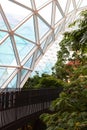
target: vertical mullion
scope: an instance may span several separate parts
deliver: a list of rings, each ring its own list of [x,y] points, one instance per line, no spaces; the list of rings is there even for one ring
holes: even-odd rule
[[[21,68],[17,75],[17,81],[16,88],[19,88],[20,89],[21,77]]]
[[[76,1],[74,0],[72,0],[75,11],[77,7],[76,6]]]
[[[33,13],[34,26],[35,34],[36,43],[39,44],[40,44],[40,39],[39,41],[40,37],[39,39],[39,33],[38,20],[37,16],[38,12],[36,8],[35,1],[36,0],[31,0],[31,3],[34,15]]]
[[[52,3],[52,12],[51,21],[51,25],[53,28],[55,24],[55,20],[56,10],[56,4],[54,0]]]
[[[67,14],[70,6],[71,0],[67,0],[67,2],[65,10],[65,14]]]
[[[31,68],[33,71],[34,68],[34,64],[35,66],[36,58],[38,53],[38,49],[34,54],[33,56]]]
[[[9,32],[10,30],[11,32],[11,28],[10,25],[8,21],[2,8],[0,4],[0,12],[5,24]]]
[[[61,6],[58,1],[56,3],[59,10],[62,16],[64,17],[65,15],[61,7]]]
[[[17,65],[21,66],[19,55],[17,49],[14,37],[13,35],[11,36],[10,34],[10,37],[12,45],[14,52],[17,63]]]

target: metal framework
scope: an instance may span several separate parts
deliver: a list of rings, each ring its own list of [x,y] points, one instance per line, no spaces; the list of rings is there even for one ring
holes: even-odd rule
[[[7,88],[22,88],[25,83],[39,61],[45,53],[58,37],[58,35],[64,31],[73,20],[78,16],[78,12],[82,10],[87,8],[87,1],[85,0],[42,0],[41,2],[38,0],[5,0],[14,6],[13,10],[12,12],[12,7],[10,11],[11,14],[5,11],[5,9],[1,3],[0,6],[0,90]]]

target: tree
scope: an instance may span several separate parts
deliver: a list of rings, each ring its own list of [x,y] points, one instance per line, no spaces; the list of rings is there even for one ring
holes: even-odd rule
[[[65,85],[61,82],[62,81],[57,79],[53,76],[48,74],[44,74],[44,73],[40,76],[39,76],[38,72],[36,75],[28,79],[23,88],[24,89],[34,89],[47,88],[55,88],[62,87]]]
[[[87,11],[83,11],[81,14],[82,18],[78,20],[73,23],[74,24],[69,25],[69,27],[72,27],[76,25],[76,28],[78,24],[78,28],[75,30],[74,28],[74,30],[70,32],[66,32],[63,34],[64,36],[62,40],[59,44],[60,46],[60,50],[58,51],[57,58],[58,59],[53,69],[54,71],[54,73],[57,78],[62,80],[66,82],[71,76],[71,75],[74,76],[75,74],[74,75],[72,74],[78,71],[80,71],[80,72],[79,76],[81,73],[80,69],[81,70],[86,71],[87,57]],[[72,61],[74,66],[68,65],[67,67],[67,63],[70,61]],[[77,61],[80,64],[76,64]]]
[[[32,77],[28,78],[28,79],[23,88],[23,90],[26,89],[34,89],[36,85],[37,86],[39,84],[40,80],[41,77],[40,77],[38,72],[35,73],[37,74]]]
[[[80,19],[71,24],[70,27],[74,28],[73,30],[69,32],[65,32],[62,40],[59,45],[60,45],[60,49],[58,52],[57,57],[57,61],[55,65],[53,70],[54,70],[53,74],[59,79],[63,82],[67,83],[64,88],[63,92],[60,93],[59,98],[52,102],[51,107],[50,105],[50,110],[54,112],[53,114],[45,114],[41,115],[41,119],[45,122],[47,126],[47,130],[87,130],[87,10],[81,13],[81,15]],[[77,27],[78,24],[78,29]],[[75,28],[76,25],[76,30]]]
[[[41,80],[40,78],[39,82],[35,88],[54,88],[63,87],[64,85],[61,81],[61,80],[56,79],[54,76],[50,75],[42,75]]]

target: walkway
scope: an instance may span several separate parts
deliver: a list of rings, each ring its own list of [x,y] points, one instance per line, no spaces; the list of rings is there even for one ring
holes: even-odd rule
[[[62,90],[60,87],[57,89],[47,89],[33,90],[23,91],[9,92],[5,92],[0,95],[0,130],[15,130],[23,125],[29,122],[29,120],[35,119],[38,116],[42,113],[47,111],[50,105],[51,101],[57,98],[59,94]]]

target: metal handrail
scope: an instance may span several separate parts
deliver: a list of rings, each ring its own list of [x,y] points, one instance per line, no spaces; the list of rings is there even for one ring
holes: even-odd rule
[[[18,107],[27,105],[41,102],[48,101],[55,99],[55,97],[57,97],[62,89],[60,86],[59,88],[51,89],[53,88],[41,89],[32,89],[28,90],[16,91],[12,91],[4,92],[0,94],[0,111],[9,109]]]
[[[11,129],[13,130],[17,129],[26,122],[29,122],[29,118],[31,120],[33,118],[35,119],[37,117],[38,113],[39,115],[45,111],[47,111],[51,103],[51,101],[57,98],[58,98],[59,94],[62,90],[62,88],[60,87],[53,89],[52,88],[31,90],[32,89],[28,90],[16,91],[12,91],[4,92],[0,94],[0,130],[7,130]]]

